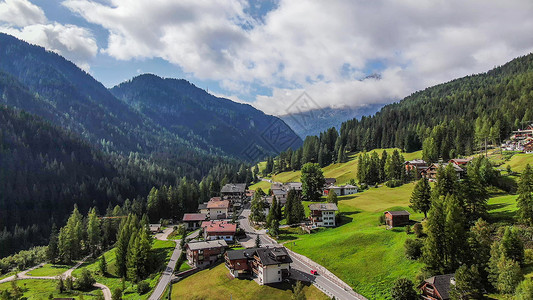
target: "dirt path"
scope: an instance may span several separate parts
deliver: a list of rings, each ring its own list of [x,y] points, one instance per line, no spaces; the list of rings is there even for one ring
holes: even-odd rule
[[[81,260],[74,266],[60,275],[58,276],[35,276],[27,275],[27,273],[44,266],[45,262],[20,272],[15,275],[0,280],[0,283],[10,282],[16,279],[19,280],[35,279],[42,280],[58,280],[60,276],[63,280],[64,279],[70,276],[72,277],[71,273],[84,263],[91,255],[88,255]],[[106,286],[100,283],[95,283],[93,286],[101,290],[102,290],[105,300],[112,300],[111,290]],[[75,280],[74,276],[72,280]]]

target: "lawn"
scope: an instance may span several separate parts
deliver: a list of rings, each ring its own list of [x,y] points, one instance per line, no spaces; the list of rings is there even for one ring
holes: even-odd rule
[[[47,264],[40,268],[39,268],[27,273],[27,275],[32,276],[55,276],[59,275],[63,273],[72,267],[73,266],[67,265],[61,265]]]
[[[117,287],[122,288],[122,283],[121,278],[118,277],[116,267],[116,260],[115,249],[111,249],[105,253],[106,260],[108,267],[108,274],[104,276],[98,273],[98,260],[94,260],[86,264],[73,272],[73,276],[76,277],[80,275],[83,268],[86,268],[92,272],[97,282],[101,283],[109,287],[112,291]],[[175,247],[175,242],[171,241],[166,241],[154,240],[152,247],[152,250],[156,258],[156,262],[160,266],[160,270],[149,276],[145,281],[147,281],[152,289],[157,285],[160,276],[160,272],[168,262]],[[142,295],[139,295],[136,290],[136,284],[129,281],[125,283],[126,287],[123,297],[123,299],[147,299],[152,291]]]
[[[48,280],[29,279],[25,280],[18,280],[17,283],[18,287],[21,288],[24,293],[23,297],[25,297],[28,299],[49,299],[49,295],[52,294],[56,298],[71,298],[80,299],[80,295],[82,292],[76,291],[72,293],[60,293],[56,290],[57,282],[56,280]],[[88,292],[83,292],[83,297],[85,299],[94,299],[98,295],[103,293],[99,289],[95,289]],[[0,284],[0,291],[7,290],[12,290],[12,282]]]
[[[532,168],[533,166],[533,154],[517,153],[512,156],[506,163],[501,166],[501,168],[506,169],[508,165],[510,165],[513,172],[522,172],[525,168],[525,167],[528,163]]]
[[[410,183],[393,189],[385,187],[372,188],[364,192],[352,195],[339,197],[339,206],[343,225],[330,229],[320,229],[314,234],[295,235],[298,239],[286,242],[285,246],[293,250],[309,257],[327,268],[353,287],[358,292],[371,299],[386,299],[389,294],[390,286],[399,277],[407,277],[413,279],[423,264],[406,259],[404,255],[404,243],[407,238],[413,238],[405,233],[403,228],[388,230],[383,226],[378,226],[378,218],[385,210],[393,210],[406,209],[412,213],[411,220],[421,220],[423,214],[415,213],[408,207],[410,197],[414,184]],[[307,202],[304,204],[307,210]]]
[[[261,286],[252,280],[242,279],[235,279],[229,275],[228,271],[223,263],[211,269],[203,270],[182,280],[172,286],[172,299],[238,299],[242,300],[251,299],[289,299],[292,294],[291,285],[287,283]],[[307,299],[330,299],[314,286],[306,286],[304,290]]]

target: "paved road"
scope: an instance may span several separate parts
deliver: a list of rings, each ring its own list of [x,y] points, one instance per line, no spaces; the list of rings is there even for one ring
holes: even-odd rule
[[[327,278],[327,274],[315,276],[310,274],[310,270],[325,268],[307,258],[290,254],[293,261],[291,265],[291,275],[296,278],[310,282],[330,297],[335,296],[336,299],[348,300],[351,299],[358,299],[362,300],[366,298],[356,293],[344,282],[333,282],[340,279]],[[255,243],[256,237],[259,234],[262,246],[271,245],[280,246],[277,242],[269,238],[264,230],[257,231],[251,227],[248,218],[250,214],[250,209],[246,207],[243,211],[239,220],[241,228],[245,230],[247,237],[240,242],[246,247],[254,247]]]
[[[149,298],[149,300],[157,300],[161,298],[166,288],[172,279],[172,278],[177,261],[181,253],[180,243],[181,239],[175,241],[176,245],[169,262],[165,270],[163,271],[159,281],[153,292]],[[167,240],[169,234],[172,232],[173,228],[170,227],[165,229],[163,233],[156,235],[156,238],[162,240]],[[200,231],[196,231],[186,238],[196,238],[199,234]]]

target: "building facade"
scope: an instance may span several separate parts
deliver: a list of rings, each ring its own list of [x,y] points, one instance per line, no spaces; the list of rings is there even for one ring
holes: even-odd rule
[[[314,203],[309,205],[310,213],[310,219],[313,225],[320,227],[332,227],[336,226],[335,214],[338,209],[337,205],[333,203]]]
[[[223,257],[225,251],[228,245],[224,240],[211,240],[213,241],[208,241],[189,243],[186,246],[186,255],[189,265],[196,267],[204,267],[212,264]]]

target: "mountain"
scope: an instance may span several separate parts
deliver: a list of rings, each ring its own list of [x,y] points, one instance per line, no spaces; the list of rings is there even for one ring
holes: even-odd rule
[[[328,107],[321,109],[317,109],[299,113],[289,114],[278,116],[289,125],[303,140],[306,136],[313,135],[318,135],[322,132],[333,127],[340,129],[342,122],[352,119],[359,119],[363,116],[370,116],[377,112],[384,105],[378,104],[370,104],[363,106],[355,107],[333,108]]]
[[[237,103],[227,99],[216,97],[197,87],[185,80],[162,78],[149,74],[143,74],[110,89],[111,93],[170,132],[179,136],[200,136],[208,145],[215,145],[227,154],[247,159],[254,160],[278,153],[289,148],[301,147],[302,141],[283,121],[276,117],[267,115],[247,104]]]
[[[160,79],[154,76],[141,76],[112,89],[113,93],[120,96],[121,101],[95,79],[64,58],[41,47],[31,45],[6,34],[0,34],[0,71],[13,77],[20,86],[35,96],[32,103],[12,103],[10,98],[2,97],[0,103],[19,108],[42,117],[54,124],[77,133],[103,149],[122,153],[137,152],[147,155],[163,153],[186,158],[192,150],[199,155],[231,156],[241,159],[254,160],[286,150],[288,146],[297,147],[303,142],[284,122],[275,117],[266,115],[250,106],[215,97],[183,80]]]

